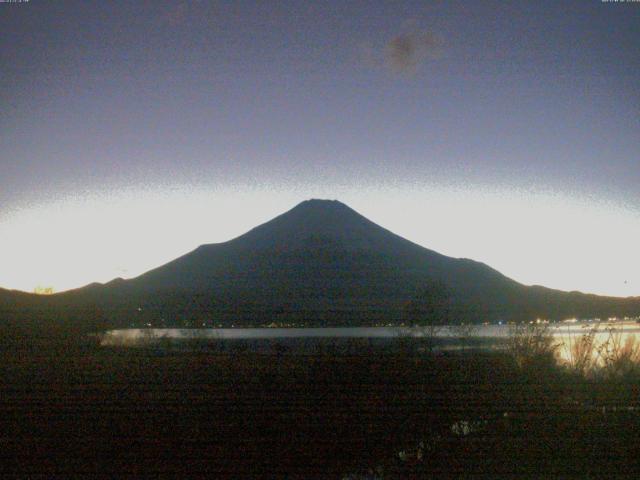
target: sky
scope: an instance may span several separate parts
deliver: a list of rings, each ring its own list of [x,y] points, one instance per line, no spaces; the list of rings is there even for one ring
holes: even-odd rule
[[[198,0],[24,1],[0,4],[0,287],[29,291],[49,287],[59,291],[117,277],[131,278],[204,244],[226,241],[309,198],[339,199],[373,221],[421,245],[447,255],[476,259],[523,283],[609,295],[640,296],[640,2],[580,1],[286,1],[262,2]]]

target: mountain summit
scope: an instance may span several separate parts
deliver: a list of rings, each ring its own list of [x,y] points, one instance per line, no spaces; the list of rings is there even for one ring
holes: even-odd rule
[[[376,284],[383,290],[396,289],[401,285],[418,286],[425,275],[434,278],[447,274],[447,263],[455,270],[476,264],[483,274],[504,278],[496,272],[473,262],[449,258],[415,244],[377,225],[339,201],[309,200],[302,203],[285,213],[228,242],[217,244],[202,245],[192,252],[131,281],[144,288],[195,288],[208,289],[214,286],[232,290],[244,288],[248,281],[252,288],[242,296],[252,296],[262,292],[287,289],[280,295],[288,295],[295,290],[305,288],[306,296],[325,300],[330,296],[345,298],[352,297],[353,290]],[[385,297],[378,289],[370,293],[371,299]]]
[[[603,311],[616,310],[617,301],[588,295],[572,294],[536,287],[525,287],[479,262],[448,257],[413,243],[377,225],[339,201],[313,199],[301,203],[290,210],[228,242],[205,245],[165,265],[110,289],[122,298],[135,298],[149,314],[151,320],[162,318],[180,322],[187,318],[238,324],[265,324],[274,321],[328,325],[361,325],[402,321],[404,307],[433,281],[443,282],[448,287],[456,317],[462,321],[531,319],[539,316],[561,318],[576,316],[595,316]]]
[[[259,248],[265,248],[276,247],[286,249],[297,248],[313,240],[330,239],[341,242],[346,246],[353,248],[367,246],[374,249],[374,243],[381,243],[393,238],[402,239],[375,224],[346,205],[336,200],[322,200],[314,199],[302,202],[292,209],[268,222],[253,229],[234,240],[246,247]]]
[[[292,209],[234,239],[223,243],[202,245],[193,251],[134,279],[115,281],[53,296],[46,300],[34,299],[33,302],[49,301],[49,310],[67,312],[59,314],[67,319],[69,311],[99,311],[110,326],[125,326],[145,324],[164,325],[265,325],[274,322],[281,324],[334,325],[366,325],[403,322],[407,304],[418,297],[426,286],[436,281],[445,284],[450,295],[451,310],[456,321],[530,320],[540,317],[559,319],[574,317],[597,317],[635,315],[640,311],[640,299],[623,299],[565,292],[521,285],[478,261],[448,257],[413,243],[377,225],[341,202],[315,199],[303,202]]]

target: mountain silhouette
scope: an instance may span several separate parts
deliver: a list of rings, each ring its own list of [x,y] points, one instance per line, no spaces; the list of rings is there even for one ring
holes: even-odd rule
[[[223,243],[203,245],[181,257],[131,280],[116,279],[104,285],[96,284],[44,298],[28,295],[39,312],[58,312],[58,316],[112,326],[127,326],[147,324],[172,326],[297,324],[318,325],[366,325],[403,322],[406,305],[417,297],[425,286],[437,281],[445,284],[450,294],[452,318],[457,321],[531,320],[540,317],[555,319],[636,315],[640,312],[640,298],[604,297],[525,286],[476,261],[448,257],[413,243],[377,225],[341,202],[327,200],[310,200],[232,240]],[[0,291],[0,311],[9,311],[15,294]],[[24,308],[26,293],[18,303]]]

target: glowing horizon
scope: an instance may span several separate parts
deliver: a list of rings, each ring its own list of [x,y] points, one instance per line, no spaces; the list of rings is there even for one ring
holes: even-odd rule
[[[0,3],[0,31],[9,39],[1,44],[3,81],[0,128],[0,286],[25,290],[51,287],[59,291],[120,277],[131,278],[184,254],[203,243],[226,241],[312,197],[339,199],[378,224],[414,242],[447,255],[481,261],[519,282],[603,294],[640,295],[640,267],[635,245],[640,244],[640,191],[639,30],[630,5],[607,5],[600,2],[527,2],[507,10],[502,2],[316,2],[290,2],[275,8],[267,2],[84,2],[82,8],[57,2]]]
[[[62,199],[52,203],[15,211],[0,224],[0,287],[32,292],[37,288],[52,287],[56,293],[95,282],[105,283],[117,277],[132,278],[187,253],[202,244],[223,242],[232,239],[286,211],[308,198],[327,198],[340,200],[379,225],[424,247],[449,256],[469,258],[486,264],[520,283],[613,296],[640,296],[640,262],[635,254],[636,245],[640,244],[640,225],[638,213],[614,203],[598,204],[591,199],[551,193],[524,192],[516,190],[434,185],[427,187],[382,187],[373,185],[366,188],[308,186],[276,190],[259,187],[226,189],[184,187],[138,191],[134,189]]]

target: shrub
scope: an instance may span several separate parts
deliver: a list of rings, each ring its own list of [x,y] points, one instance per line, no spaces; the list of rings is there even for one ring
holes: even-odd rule
[[[637,342],[635,335],[627,335],[623,342],[622,332],[613,328],[607,329],[608,335],[607,339],[600,345],[596,349],[598,360],[600,375],[608,379],[626,378],[632,376],[637,376],[640,372],[640,342]]]
[[[512,325],[509,332],[508,347],[508,351],[513,358],[517,366],[522,369],[537,368],[547,369],[551,367],[555,366],[558,350],[560,344],[555,343],[552,333],[550,332],[547,324],[531,323],[526,324],[516,324]]]
[[[596,335],[600,326],[598,324],[588,329],[586,333],[580,335],[575,342],[571,334],[567,335],[568,342],[562,344],[565,351],[565,359],[564,363],[569,369],[572,372],[586,377],[592,374],[597,366],[597,362]]]
[[[640,344],[637,340],[635,335],[628,335],[624,337],[622,331],[614,328],[607,328],[606,333],[606,339],[598,344],[596,340],[600,325],[596,325],[580,336],[574,342],[569,334],[568,342],[563,344],[566,352],[564,363],[572,372],[586,377],[596,377],[608,380],[626,378],[633,376],[640,375]]]
[[[479,330],[479,326],[475,324],[469,323],[460,323],[458,324],[453,324],[448,326],[448,329],[451,335],[457,338],[460,343],[462,348],[465,349],[471,346],[477,338]]]
[[[420,342],[430,351],[432,351],[435,343],[435,339],[443,328],[450,323],[451,316],[452,298],[451,292],[448,286],[442,281],[435,280],[429,282],[421,288],[411,300],[407,302],[403,308],[403,315],[405,323],[420,328],[419,335],[414,335],[415,332],[409,332],[405,337],[415,336],[420,338]]]

